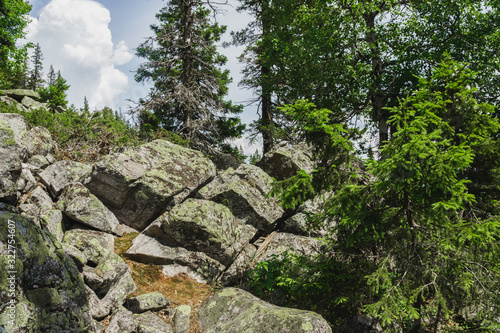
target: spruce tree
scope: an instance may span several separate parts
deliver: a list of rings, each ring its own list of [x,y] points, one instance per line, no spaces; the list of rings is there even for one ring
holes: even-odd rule
[[[30,73],[27,84],[27,88],[32,89],[30,90],[35,90],[41,87],[44,81],[42,77],[43,73],[43,65],[42,63],[43,57],[40,45],[37,43],[35,47],[31,62],[33,67]]]
[[[491,164],[479,164],[474,160],[483,155],[485,147],[489,147],[500,129],[494,106],[476,101],[478,91],[474,84],[475,76],[468,67],[447,58],[433,73],[430,79],[420,79],[419,88],[395,107],[387,110],[390,115],[389,124],[395,129],[392,138],[382,149],[384,160],[370,160],[365,167],[371,176],[349,177],[348,158],[338,158],[349,156],[351,149],[342,138],[345,132],[342,127],[326,124],[330,111],[315,109],[313,105],[302,101],[284,109],[301,125],[319,161],[318,168],[310,174],[301,171],[293,178],[279,183],[275,189],[285,207],[293,208],[320,193],[335,190],[335,194],[326,201],[324,211],[315,218],[321,222],[332,221],[330,245],[337,258],[341,258],[342,265],[350,266],[355,258],[364,258],[370,262],[371,270],[365,274],[365,282],[371,293],[362,290],[356,297],[349,296],[353,303],[362,305],[360,309],[380,319],[386,331],[398,331],[420,332],[424,325],[423,318],[434,318],[427,330],[436,330],[440,321],[465,311],[474,312],[476,328],[487,326],[496,327],[500,326],[495,320],[500,312],[500,267],[498,259],[500,252],[500,218],[498,214],[478,214],[477,198],[470,189],[476,180],[469,177],[471,173],[491,173]],[[489,157],[497,161],[500,157],[498,153]],[[495,187],[500,183],[498,178],[493,178]],[[356,175],[363,175],[364,171],[358,170]]]
[[[137,48],[137,55],[148,60],[138,68],[135,78],[140,82],[151,80],[154,85],[147,97],[139,101],[138,112],[142,130],[149,131],[162,128],[179,133],[186,139],[207,148],[220,145],[228,138],[240,137],[244,128],[236,114],[242,112],[242,106],[235,106],[229,101],[224,100],[230,82],[229,71],[220,69],[228,60],[216,51],[216,44],[227,27],[210,22],[210,11],[199,0],[171,0],[156,16],[160,24],[150,26],[155,34]]]

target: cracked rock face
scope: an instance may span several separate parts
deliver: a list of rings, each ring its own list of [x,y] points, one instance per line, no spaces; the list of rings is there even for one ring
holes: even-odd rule
[[[91,181],[86,185],[90,190],[94,194],[111,209],[121,223],[141,231],[168,208],[167,207],[183,200],[192,192],[202,186],[215,176],[215,165],[199,152],[176,145],[164,140],[156,140],[147,144],[128,150],[123,153],[108,155],[95,165]]]
[[[254,235],[257,230],[249,225],[245,225],[237,220],[226,206],[210,201],[195,199],[188,199],[181,204],[177,205],[169,212],[159,218],[162,224],[162,228],[169,237],[177,242],[187,249],[193,251],[201,251],[225,265],[229,265],[236,255]]]
[[[237,170],[229,169],[215,178],[211,183],[204,187],[197,193],[197,197],[201,199],[210,200],[226,206],[231,210],[232,214],[245,223],[253,226],[258,229],[264,230],[277,220],[283,214],[283,210],[274,198],[266,198],[266,195],[269,190],[272,179],[263,171],[258,167],[247,165],[241,165]]]

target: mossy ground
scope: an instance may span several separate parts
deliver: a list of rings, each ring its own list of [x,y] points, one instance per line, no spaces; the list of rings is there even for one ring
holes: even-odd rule
[[[135,296],[153,292],[160,292],[172,302],[171,307],[174,308],[183,305],[189,305],[192,309],[190,321],[190,333],[198,333],[202,331],[198,323],[198,308],[206,299],[214,294],[214,288],[210,285],[199,283],[189,277],[185,274],[179,274],[173,277],[168,277],[163,274],[161,265],[145,264],[133,261],[128,258],[125,253],[131,247],[133,239],[140,233],[130,233],[115,239],[115,252],[123,258],[132,271],[132,276],[137,286],[137,291],[130,296]],[[166,322],[172,324],[167,311],[160,311],[159,316]]]

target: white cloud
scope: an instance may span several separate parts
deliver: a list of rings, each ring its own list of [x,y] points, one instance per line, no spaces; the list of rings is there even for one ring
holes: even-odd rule
[[[51,64],[57,70],[61,70],[62,75],[71,87],[68,92],[69,101],[78,106],[82,106],[84,95],[88,98],[90,106],[100,108],[104,106],[114,107],[117,99],[125,90],[128,84],[128,76],[114,67],[128,63],[133,57],[124,41],[114,45],[109,25],[111,18],[109,10],[94,0],[53,0],[40,10],[38,19],[34,18],[28,29],[28,40],[40,44],[44,59],[44,69],[46,74]]]

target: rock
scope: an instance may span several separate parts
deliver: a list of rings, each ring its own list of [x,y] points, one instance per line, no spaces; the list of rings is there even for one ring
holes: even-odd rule
[[[92,317],[99,320],[102,319],[108,315],[113,311],[121,307],[123,304],[127,296],[135,291],[137,288],[129,271],[128,271],[120,277],[117,282],[112,285],[109,290],[104,297],[100,300],[95,308],[91,309]]]
[[[125,235],[126,234],[138,232],[138,231],[128,226],[123,224],[119,224],[114,231],[115,234],[121,237]]]
[[[54,110],[54,111],[58,113],[62,113],[66,112],[66,109],[63,107],[59,105],[55,107]]]
[[[265,250],[260,253],[254,260],[254,262],[260,262],[268,260],[272,255],[280,255],[286,251],[290,251],[295,254],[300,255],[314,256],[321,253],[322,244],[319,240],[309,237],[279,232],[274,234],[271,241],[268,244]],[[255,243],[256,247],[262,244]]]
[[[87,262],[87,259],[83,252],[80,251],[75,247],[68,244],[63,243],[62,246],[64,250],[73,260],[78,268],[81,270],[83,269]],[[83,276],[84,278],[84,282],[85,280],[85,276]]]
[[[160,265],[166,265],[177,264],[183,266],[188,266],[203,278],[205,283],[213,281],[221,274],[225,268],[222,264],[201,252],[193,252],[178,246],[170,246],[164,245],[154,238],[141,234],[134,239],[131,247],[126,253],[131,259],[142,262]]]
[[[95,292],[99,287],[103,285],[104,281],[103,277],[97,274],[95,269],[89,266],[84,266],[82,270],[82,274],[85,284],[91,289]]]
[[[133,313],[123,308],[122,308],[112,316],[108,326],[104,331],[104,333],[136,333],[136,327],[137,325],[133,317]]]
[[[28,146],[29,156],[40,155],[44,156],[50,153],[55,147],[55,142],[52,138],[51,134],[48,130],[41,126],[32,128],[28,132]]]
[[[173,333],[172,328],[153,313],[148,312],[141,314],[135,314],[123,308],[122,308],[113,315],[108,326],[104,331],[104,333]]]
[[[263,157],[256,165],[262,168],[264,171],[277,180],[283,180],[294,176],[298,171],[303,170],[309,173],[313,171],[314,167],[314,163],[312,162],[312,158],[305,144],[299,144],[293,145],[287,142],[281,142],[275,146],[268,152]]]
[[[240,289],[232,288],[226,288],[217,293],[206,301],[200,308],[198,312],[199,320],[200,325],[204,333],[247,332],[260,333],[276,332],[285,333],[300,332],[321,333],[332,332],[328,323],[318,314],[314,312],[275,306],[261,300],[247,292]]]
[[[16,204],[18,196],[18,183],[22,170],[20,146],[16,143],[15,136],[13,129],[0,117],[0,156],[2,157],[0,161],[0,200],[9,203]]]
[[[162,274],[168,277],[173,277],[180,274],[181,275],[185,275],[199,283],[208,283],[206,282],[208,281],[195,271],[189,267],[180,265],[178,264],[172,264],[168,265],[163,265],[162,270]]]
[[[186,201],[174,207],[171,211],[164,214],[159,219],[166,234],[185,248],[192,251],[201,251],[225,265],[230,264],[236,255],[250,240],[255,235],[256,229],[248,225],[244,225],[235,219],[232,213],[226,206],[209,201],[197,199],[187,199]]]
[[[218,176],[210,183],[199,191],[196,196],[201,199],[210,200],[228,206],[233,214],[245,223],[253,225],[256,229],[265,229],[277,220],[283,214],[283,210],[274,198],[266,198],[265,196],[270,188],[272,179],[259,168],[254,166],[242,164],[237,170],[229,169]]]
[[[18,214],[14,208],[0,204],[0,258],[2,270],[0,270],[0,299],[2,303],[0,313],[0,326],[8,332],[95,332],[93,321],[89,314],[89,310],[84,283],[73,261],[66,254],[57,240],[49,233],[37,227],[33,222]],[[13,325],[10,321],[10,304],[14,305],[16,314]],[[7,243],[15,248],[15,259],[9,256],[13,251],[8,251]],[[12,286],[13,295],[9,295],[9,291]],[[16,280],[9,280],[12,276]]]
[[[31,191],[36,187],[37,183],[30,169],[24,168],[25,164],[22,164],[22,169],[21,174],[17,181],[16,186],[19,191],[21,191],[21,193],[25,194]]]
[[[0,93],[1,94],[5,95],[14,99],[19,102],[21,102],[24,97],[26,96],[36,100],[40,100],[41,99],[40,95],[36,92],[32,90],[20,89],[14,89],[12,90],[1,90]]]
[[[64,235],[63,214],[60,210],[49,210],[39,217],[42,229],[46,229],[55,236],[58,241],[62,242]]]
[[[23,203],[19,205],[19,209],[27,214],[27,216],[40,226],[39,220],[40,216],[44,215],[53,208],[53,202],[49,195],[38,185],[29,195]]]
[[[48,160],[45,156],[39,155],[34,155],[28,159],[28,163],[33,166],[39,169],[43,169],[47,167],[50,164]]]
[[[142,314],[135,314],[134,319],[137,324],[137,333],[173,333],[171,326],[163,321],[156,315],[149,311]]]
[[[74,220],[99,230],[110,233],[114,231],[119,223],[117,219],[109,209],[81,183],[73,183],[66,186],[61,194],[57,203],[57,208],[64,212],[65,215]]]
[[[57,199],[63,189],[69,184],[78,182],[85,183],[92,173],[92,166],[77,162],[68,160],[63,160],[55,163],[46,168],[44,171],[39,174],[41,181],[46,185],[54,199]]]
[[[127,299],[124,306],[134,313],[142,313],[148,311],[158,311],[170,305],[170,300],[169,300],[159,292],[153,292],[151,293],[145,294],[133,297]]]
[[[15,107],[18,111],[25,112],[27,112],[28,111],[26,107],[25,107],[14,99],[10,97],[6,96],[0,96],[0,103],[5,104],[3,105],[11,106]]]
[[[247,244],[243,250],[239,253],[229,268],[224,272],[219,281],[222,286],[241,285],[243,281],[247,279],[248,275],[247,274],[250,267],[254,260],[257,249],[253,244]]]
[[[167,205],[178,202],[187,197],[190,193],[203,185],[215,175],[215,165],[199,152],[176,145],[164,140],[156,140],[149,143],[126,151],[122,153],[108,155],[95,165],[91,181],[85,186],[113,211],[120,222],[140,231],[144,229],[167,209]]]
[[[64,243],[74,246],[84,254],[88,260],[90,262],[95,265],[99,264],[100,261],[114,251],[114,237],[111,235],[103,232],[88,230],[74,229],[66,232],[63,239]]]
[[[174,320],[174,332],[177,333],[189,333],[190,331],[190,325],[191,307],[188,305],[181,305],[175,309]]]
[[[20,157],[22,161],[26,160],[28,156],[28,135],[27,137],[28,129],[28,124],[23,116],[18,114],[6,113],[0,113],[0,128],[4,122],[3,126],[7,125],[13,131],[14,137],[14,141],[9,144],[17,144],[18,146]],[[7,143],[4,138],[3,144]]]
[[[102,277],[102,283],[96,288],[92,288],[96,293],[99,296],[106,294],[114,284],[116,284],[123,275],[127,274],[130,270],[127,264],[123,260],[120,256],[113,252],[111,252],[104,258],[103,258],[95,268],[94,271],[101,279]]]
[[[21,100],[21,104],[27,108],[29,112],[30,111],[31,111],[39,109],[46,109],[48,104],[39,102],[30,97],[26,96]]]

